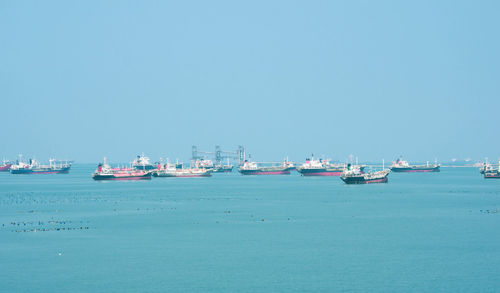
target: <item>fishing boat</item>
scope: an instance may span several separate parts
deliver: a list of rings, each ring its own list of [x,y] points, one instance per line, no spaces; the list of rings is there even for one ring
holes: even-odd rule
[[[13,174],[65,174],[69,173],[71,167],[71,163],[67,162],[57,161],[53,159],[49,159],[49,165],[43,165],[39,163],[36,159],[29,159],[27,163],[23,162],[24,161],[19,160],[14,164],[10,167],[10,173]]]
[[[255,162],[250,162],[247,160],[245,160],[242,166],[239,167],[238,170],[242,175],[286,175],[290,174],[290,168],[293,168],[293,165],[291,165],[284,163],[280,166],[260,166]]]
[[[112,168],[107,162],[105,157],[103,163],[100,163],[97,168],[95,172],[91,175],[94,180],[146,180],[151,179],[151,172],[144,170],[138,170],[134,168]]]
[[[155,177],[211,177],[212,169],[206,169],[194,167],[195,168],[181,168],[176,167],[180,164],[171,164],[167,162],[167,164],[158,166],[157,170],[152,171],[152,175]]]
[[[1,165],[0,163],[0,172],[7,172],[9,171],[11,166],[12,166],[12,163],[9,161],[4,159],[2,163]]]
[[[360,168],[356,166],[352,166],[351,164],[348,164],[346,169],[345,169],[340,177],[346,184],[359,184],[382,183],[388,183],[388,176],[391,171],[388,169],[384,169],[380,171],[370,172],[362,172]]]
[[[405,161],[400,158],[399,158],[391,165],[390,170],[394,172],[440,172],[440,167],[437,163],[430,165],[428,161],[426,165],[411,165],[406,161]]]
[[[143,152],[142,154],[137,156],[137,158],[133,161],[132,165],[134,169],[139,170],[151,170],[155,168],[155,166],[150,162],[150,158],[146,157]]]
[[[319,160],[314,159],[314,156],[311,156],[311,158],[306,158],[306,161],[301,166],[297,167],[297,171],[303,176],[340,176],[345,168],[345,165],[335,164],[330,163],[326,160],[319,159]]]

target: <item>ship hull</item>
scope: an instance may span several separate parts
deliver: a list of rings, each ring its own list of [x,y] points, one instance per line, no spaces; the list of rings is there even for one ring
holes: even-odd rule
[[[11,174],[67,174],[69,173],[70,167],[65,167],[67,168],[53,169],[10,169]]]
[[[189,178],[206,177],[210,177],[213,175],[209,172],[197,174],[176,174],[175,172],[169,173],[156,172],[152,174],[154,175],[152,176],[159,177],[168,177],[185,178]]]
[[[0,166],[0,172],[8,172],[11,166],[11,164],[5,164],[7,165]]]
[[[232,166],[231,168],[218,168],[214,169],[214,171],[212,172],[217,173],[231,173],[233,170]]]
[[[426,172],[440,172],[440,167],[438,166],[436,167],[392,167],[391,170],[393,172],[407,173]]]
[[[97,181],[110,180],[150,180],[151,178],[151,174],[147,173],[148,174],[140,175],[121,176],[117,175],[93,175],[93,177],[92,178]]]
[[[485,172],[484,174],[484,178],[487,179],[500,179],[500,172]]]
[[[341,177],[342,180],[347,184],[362,184],[381,183],[387,183],[388,181],[388,177],[379,178],[371,179],[366,179],[362,177],[350,177],[344,178],[346,177]]]
[[[342,170],[329,170],[325,168],[321,169],[300,169],[300,168],[296,170],[303,176],[339,176],[342,174]]]
[[[167,174],[162,173],[164,174],[159,173],[161,174],[156,174],[153,176],[158,177],[167,177],[184,178],[194,178],[207,177],[211,177],[211,173],[205,174]]]
[[[239,172],[243,175],[288,175],[290,174],[290,170],[272,170],[274,171],[268,170],[239,170]]]

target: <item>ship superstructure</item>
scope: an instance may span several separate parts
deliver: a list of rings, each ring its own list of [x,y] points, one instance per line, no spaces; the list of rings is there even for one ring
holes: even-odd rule
[[[133,161],[132,165],[134,169],[141,170],[151,170],[155,168],[155,166],[151,163],[150,158],[144,155],[144,153],[141,153],[143,154],[137,156],[135,160]]]
[[[485,167],[484,172],[484,178],[487,179],[500,179],[500,158],[498,164],[499,162],[498,168],[494,168],[491,164],[487,170]]]

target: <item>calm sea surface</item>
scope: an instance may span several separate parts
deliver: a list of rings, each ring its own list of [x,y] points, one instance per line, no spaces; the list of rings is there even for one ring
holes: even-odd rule
[[[94,182],[90,176],[96,165],[75,164],[70,174],[42,175],[15,175],[0,172],[0,292],[349,292],[500,292],[500,180],[484,180],[476,168],[443,168],[441,173],[389,174],[389,184],[347,186],[337,177],[302,177],[294,173],[288,176],[242,176],[237,173],[217,174],[210,178],[154,178],[150,181],[110,182]]]

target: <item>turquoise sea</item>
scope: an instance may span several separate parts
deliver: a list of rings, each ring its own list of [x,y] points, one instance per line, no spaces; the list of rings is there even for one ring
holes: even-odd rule
[[[69,175],[15,175],[0,172],[0,291],[5,292],[500,292],[500,180],[484,180],[476,168],[443,168],[441,173],[389,174],[389,184],[347,186],[337,177],[301,177],[296,173],[286,176],[242,176],[237,173],[215,175],[211,178],[154,178],[150,181],[112,182],[94,182],[90,176],[96,165],[75,164]]]

